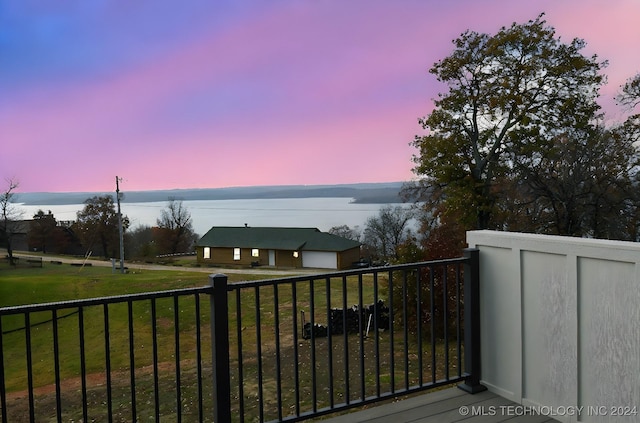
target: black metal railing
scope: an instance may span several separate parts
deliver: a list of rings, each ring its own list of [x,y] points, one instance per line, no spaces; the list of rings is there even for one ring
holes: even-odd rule
[[[228,284],[226,275],[211,275],[211,283],[217,303],[216,324],[212,326],[212,338],[222,342],[213,350],[213,361],[230,365],[216,366],[218,400],[217,421],[298,421],[462,381],[460,387],[472,393],[485,389],[479,384],[479,323],[477,318],[478,296],[478,250],[467,250],[462,258],[306,276]],[[225,292],[230,296],[228,301],[223,300]]]
[[[297,277],[228,284],[226,275],[210,275],[210,285],[205,287],[24,306],[0,308],[0,402],[2,422],[25,421],[199,421],[232,422],[298,421],[462,381],[461,388],[473,393],[483,389],[479,383],[478,250],[467,250],[462,258]]]
[[[210,332],[201,329],[209,324],[209,307],[201,311],[201,295],[213,293],[210,286],[197,288],[0,308],[0,401],[2,422],[31,421],[106,421],[113,422],[158,421],[167,418],[177,421],[212,421],[213,403],[210,361]]]

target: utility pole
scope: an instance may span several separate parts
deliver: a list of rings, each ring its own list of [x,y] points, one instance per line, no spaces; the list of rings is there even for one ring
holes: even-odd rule
[[[122,218],[120,202],[119,178],[116,175],[116,188],[118,220],[119,237],[120,247],[120,269],[121,273],[124,273],[124,252],[123,233]]]

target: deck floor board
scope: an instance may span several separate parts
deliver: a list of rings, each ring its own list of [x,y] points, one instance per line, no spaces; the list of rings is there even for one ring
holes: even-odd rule
[[[488,391],[472,395],[454,387],[385,404],[375,406],[362,410],[322,420],[325,423],[439,423],[452,423],[456,422],[471,423],[553,423],[558,421],[550,417],[541,415],[515,415],[514,408],[504,408],[510,406],[517,406],[517,404]],[[470,410],[466,415],[461,410]]]

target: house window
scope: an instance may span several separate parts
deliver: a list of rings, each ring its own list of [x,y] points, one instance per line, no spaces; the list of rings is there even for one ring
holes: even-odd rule
[[[239,248],[234,248],[233,253],[233,259],[236,260],[240,260],[241,256],[240,251],[242,250]]]
[[[203,250],[203,258],[206,259],[210,259],[211,257],[210,251],[210,247],[204,247]]]
[[[293,253],[293,257],[296,258],[300,257],[299,256],[299,255],[298,251],[294,251]]]
[[[252,249],[252,257],[259,257],[259,249]]]

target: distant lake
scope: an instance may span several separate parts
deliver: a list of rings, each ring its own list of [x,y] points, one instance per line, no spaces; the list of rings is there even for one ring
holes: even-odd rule
[[[252,199],[230,200],[201,200],[183,201],[183,205],[191,214],[195,233],[202,236],[213,226],[252,226],[313,227],[326,231],[335,226],[346,225],[352,228],[356,225],[363,229],[368,217],[377,215],[383,204],[362,204],[352,203],[352,198],[291,198],[287,199]],[[132,229],[142,225],[155,226],[162,210],[167,207],[167,201],[160,202],[121,203],[122,213],[130,219]],[[24,212],[23,219],[29,219],[41,209],[46,213],[50,210],[58,221],[76,220],[76,213],[84,208],[84,204],[66,205],[27,205],[17,204],[18,209]]]

